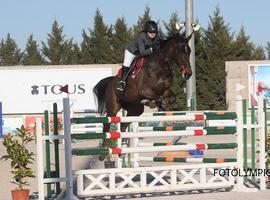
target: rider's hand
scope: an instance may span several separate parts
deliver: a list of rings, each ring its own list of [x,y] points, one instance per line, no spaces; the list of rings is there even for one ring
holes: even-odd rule
[[[153,52],[159,49],[159,48],[158,44],[153,44],[151,47]]]

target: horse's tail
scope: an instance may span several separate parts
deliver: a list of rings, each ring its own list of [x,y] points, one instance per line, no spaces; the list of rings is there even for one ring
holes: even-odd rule
[[[114,76],[110,76],[110,77],[105,78],[101,80],[97,83],[93,89],[93,92],[95,96],[95,100],[97,105],[98,105],[98,109],[97,111],[102,115],[104,115],[106,113],[105,98],[106,98],[105,95],[106,88],[107,88],[109,83],[113,81]]]

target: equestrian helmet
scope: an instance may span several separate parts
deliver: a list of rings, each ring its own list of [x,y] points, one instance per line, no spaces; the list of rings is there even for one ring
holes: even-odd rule
[[[158,30],[157,23],[153,21],[149,20],[151,21],[147,21],[145,24],[144,30],[146,34],[148,32],[152,33],[156,33]]]

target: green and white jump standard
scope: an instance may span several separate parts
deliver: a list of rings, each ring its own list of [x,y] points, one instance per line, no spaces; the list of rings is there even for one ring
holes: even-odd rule
[[[235,177],[230,174],[227,176],[223,176],[215,171],[227,169],[232,170],[238,169],[242,175],[245,165],[248,161],[246,153],[247,149],[250,145],[255,152],[255,140],[249,145],[246,139],[246,130],[252,129],[257,130],[259,138],[259,168],[265,170],[265,114],[261,97],[259,101],[257,123],[253,124],[245,122],[243,100],[239,97],[237,100],[237,112],[196,112],[190,113],[176,112],[168,114],[163,113],[153,114],[158,116],[120,117],[82,117],[70,118],[70,102],[66,97],[63,101],[65,145],[66,187],[67,199],[75,199],[73,192],[73,184],[72,155],[98,155],[129,154],[133,154],[134,168],[121,168],[121,163],[118,161],[118,168],[110,169],[99,169],[79,170],[74,173],[77,178],[77,193],[81,197],[128,194],[133,193],[162,192],[203,189],[226,188],[233,187],[235,191],[255,191],[245,186],[243,177],[239,176]],[[127,133],[123,132],[99,133],[87,132],[72,134],[71,127],[74,124],[113,123],[117,123],[119,128],[121,122],[157,122],[192,121],[200,121],[202,120],[236,120],[236,126],[223,127],[192,127],[158,128],[152,127],[143,133],[139,128],[132,132]],[[236,152],[236,158],[180,158],[154,157],[140,157],[138,153],[147,152],[162,152],[182,150],[197,150],[199,149],[234,149]],[[229,143],[188,144],[182,143],[174,144],[160,143],[139,143],[139,138],[165,137],[191,136],[202,137],[209,135],[222,135],[229,134],[235,135],[235,143]],[[71,148],[71,139],[118,139],[118,146],[114,148]],[[171,162],[173,165],[145,167],[139,167],[138,161]],[[132,138],[132,147],[121,147],[121,138]],[[265,190],[265,178],[263,174],[259,178],[260,182],[259,186],[261,190]],[[187,164],[179,165],[173,164],[177,162],[189,163]],[[257,160],[253,158],[250,160],[254,162]]]

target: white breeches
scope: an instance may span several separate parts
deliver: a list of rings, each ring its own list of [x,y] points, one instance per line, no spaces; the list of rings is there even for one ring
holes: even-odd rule
[[[132,62],[136,56],[131,53],[127,50],[125,50],[124,55],[124,59],[123,66],[127,67],[131,67],[130,66]]]

